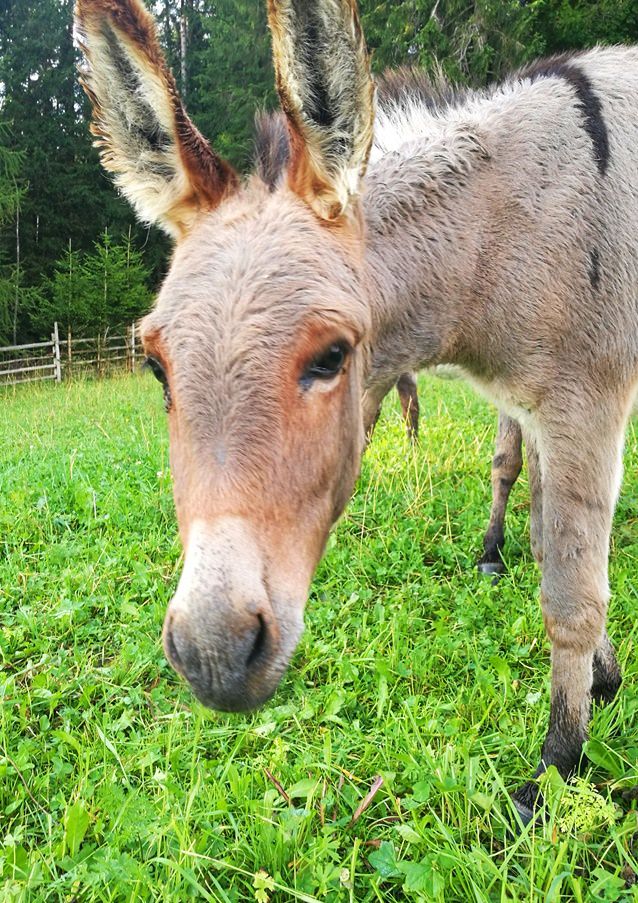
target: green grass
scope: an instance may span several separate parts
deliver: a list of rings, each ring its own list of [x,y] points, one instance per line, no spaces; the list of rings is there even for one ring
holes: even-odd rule
[[[495,587],[474,570],[487,517],[494,414],[461,385],[424,378],[420,389],[424,411],[421,446],[410,449],[393,402],[388,406],[364,462],[357,494],[335,531],[311,589],[306,630],[288,675],[271,703],[251,717],[204,711],[164,661],[160,641],[163,614],[178,576],[180,557],[172,506],[161,395],[149,377],[7,392],[0,396],[0,870],[0,900],[421,901],[636,901],[638,814],[630,788],[638,783],[636,561],[638,554],[638,442],[631,431],[626,454],[627,476],[614,531],[611,577],[613,596],[610,627],[625,672],[625,684],[614,706],[595,712],[589,767],[581,784],[565,786],[550,774],[545,822],[517,836],[511,835],[509,794],[535,766],[547,722],[548,652],[537,602],[539,575],[529,551],[526,477],[514,488],[508,530],[508,574]],[[354,824],[353,816],[378,775],[384,782]],[[266,772],[289,794],[288,804]]]

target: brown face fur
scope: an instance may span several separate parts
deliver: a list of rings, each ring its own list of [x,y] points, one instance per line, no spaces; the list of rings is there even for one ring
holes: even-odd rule
[[[84,54],[83,82],[94,108],[93,127],[104,163],[143,219],[161,224],[178,242],[170,271],[153,312],[143,323],[144,342],[170,393],[169,426],[176,510],[185,551],[184,573],[167,613],[163,639],[168,657],[206,704],[234,710],[253,706],[272,694],[297,644],[308,587],[331,526],[346,504],[356,479],[364,436],[360,402],[366,353],[360,340],[369,330],[369,311],[360,291],[363,239],[357,194],[372,139],[373,93],[365,48],[353,0],[323,0],[311,6],[294,0],[269,0],[279,91],[288,120],[289,139],[287,184],[274,189],[273,178],[253,177],[242,189],[232,168],[212,151],[186,115],[160,49],[152,19],[141,0],[77,0],[76,27]],[[309,28],[316,35],[322,58],[298,65]],[[329,352],[340,364],[333,376],[310,371]]]
[[[364,442],[360,399],[364,355],[359,341],[369,327],[367,308],[360,295],[358,247],[351,239],[345,246],[333,228],[322,227],[310,211],[285,186],[272,196],[257,181],[202,220],[192,235],[179,244],[156,307],[142,324],[146,352],[163,363],[170,391],[169,429],[176,509],[186,556],[185,574],[167,614],[164,645],[170,660],[190,681],[203,702],[224,708],[242,708],[257,704],[273,692],[298,639],[308,587],[330,529],[351,495]],[[336,343],[348,348],[342,371],[330,379],[308,378],[308,366]],[[242,570],[247,566],[260,573],[245,587]],[[245,665],[257,644],[260,650],[248,670]],[[250,547],[249,563],[244,561],[245,547]]]

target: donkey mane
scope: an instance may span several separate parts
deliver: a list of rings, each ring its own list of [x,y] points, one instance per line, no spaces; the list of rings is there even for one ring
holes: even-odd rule
[[[387,70],[377,79],[379,104],[375,121],[374,138],[371,160],[372,164],[387,154],[398,151],[416,139],[431,141],[452,125],[464,127],[465,119],[475,121],[477,112],[482,117],[480,106],[495,101],[498,97],[520,91],[524,85],[547,79],[556,79],[565,83],[574,91],[577,107],[583,116],[583,128],[591,140],[594,159],[601,176],[606,174],[610,157],[609,138],[600,100],[588,76],[581,66],[581,60],[593,51],[578,51],[559,54],[541,59],[515,70],[504,79],[481,89],[453,85],[439,69],[432,78],[424,71],[411,67],[402,67],[396,70]],[[472,160],[468,157],[467,164],[471,167]]]
[[[478,101],[491,99],[500,91],[510,89],[525,81],[533,82],[547,78],[563,79],[575,90],[584,119],[584,126],[593,143],[596,162],[603,175],[609,162],[609,142],[598,99],[588,78],[578,65],[582,52],[559,54],[535,61],[511,73],[507,78],[484,89],[479,89],[452,84],[440,68],[432,75],[422,69],[410,66],[388,69],[375,77],[377,92],[377,111],[372,162],[415,138],[438,131],[432,128],[434,118],[441,122],[451,110],[458,115]],[[256,173],[272,193],[280,184],[290,162],[290,141],[285,115],[279,110],[257,112],[254,123],[254,160]]]
[[[578,98],[578,103],[584,118],[584,127],[592,141],[595,159],[601,175],[605,175],[609,163],[610,153],[608,131],[602,115],[601,102],[593,88],[592,83],[581,67],[577,65],[584,53],[564,53],[539,60],[525,67],[515,76],[518,80],[527,79],[531,81],[551,77],[563,79],[573,88]]]
[[[460,106],[471,92],[469,88],[455,85],[447,79],[442,69],[438,68],[432,77],[425,70],[410,66],[402,66],[396,69],[387,69],[375,78],[377,89],[377,98],[379,107],[384,110],[415,100],[433,112]]]
[[[470,88],[452,85],[440,70],[433,78],[424,70],[408,66],[403,66],[396,69],[388,69],[375,77],[379,110],[391,115],[399,115],[399,111],[415,103],[433,113],[460,106],[472,92]],[[290,162],[290,140],[285,115],[279,110],[271,111],[256,112],[254,119],[253,157],[256,174],[272,193],[279,186]]]
[[[287,168],[290,158],[290,145],[289,134],[285,115],[280,111],[261,111],[255,114],[254,123],[254,158],[255,172],[271,193],[277,188]]]

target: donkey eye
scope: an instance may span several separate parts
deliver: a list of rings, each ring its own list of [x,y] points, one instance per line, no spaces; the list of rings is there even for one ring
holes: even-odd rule
[[[323,379],[325,380],[333,378],[342,371],[349,348],[345,343],[334,343],[312,361],[307,368],[303,376],[303,380]]]
[[[162,364],[156,357],[148,356],[143,365],[145,369],[149,369],[157,380],[160,382],[164,390],[164,396],[165,408],[167,412],[170,410],[172,402],[170,390],[166,373]]]

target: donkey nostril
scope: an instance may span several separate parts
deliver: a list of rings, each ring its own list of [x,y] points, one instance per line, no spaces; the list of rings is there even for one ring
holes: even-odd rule
[[[261,614],[257,614],[258,623],[258,628],[253,645],[246,662],[247,667],[249,667],[257,661],[263,652],[266,645],[268,632],[265,620]]]

